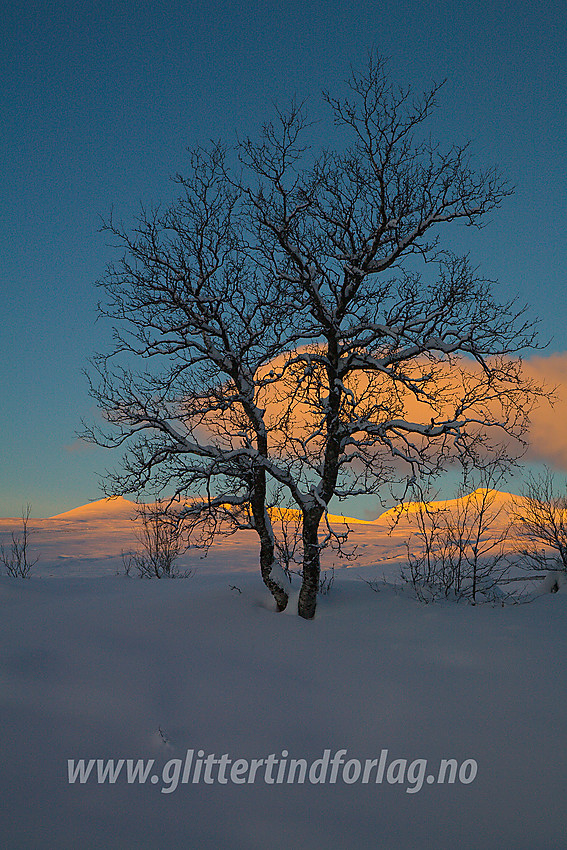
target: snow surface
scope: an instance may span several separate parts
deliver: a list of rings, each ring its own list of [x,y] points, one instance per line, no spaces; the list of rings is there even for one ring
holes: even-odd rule
[[[130,510],[117,503],[85,513],[33,521],[34,545],[42,557],[29,581],[0,576],[2,705],[1,709],[0,846],[10,848],[70,848],[233,850],[470,849],[544,850],[565,846],[567,592],[543,595],[530,604],[510,606],[417,603],[403,588],[381,582],[399,571],[398,537],[384,541],[380,523],[355,526],[361,559],[351,567],[337,570],[330,594],[321,598],[314,622],[297,618],[293,607],[278,615],[259,578],[254,538],[244,533],[213,549],[205,561],[191,553],[185,563],[199,566],[191,579],[145,581],[120,575],[120,550],[134,542]],[[386,749],[393,759],[476,759],[479,773],[472,784],[424,784],[419,793],[407,793],[405,784],[265,784],[181,784],[171,793],[162,793],[160,784],[68,784],[66,759],[153,758],[160,766],[192,749],[249,760],[283,752],[310,761],[343,748],[363,762]],[[15,522],[0,520],[3,541]]]

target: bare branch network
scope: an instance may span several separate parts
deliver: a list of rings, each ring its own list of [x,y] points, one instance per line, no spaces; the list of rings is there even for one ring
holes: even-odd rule
[[[467,146],[442,149],[421,131],[435,109],[439,86],[419,97],[390,83],[384,60],[372,56],[366,68],[351,78],[348,97],[325,96],[331,120],[351,138],[343,149],[314,151],[307,142],[311,129],[303,106],[293,104],[264,126],[257,140],[247,139],[232,148],[220,144],[192,151],[188,175],[175,178],[180,195],[168,209],[143,210],[132,233],[111,218],[106,226],[124,253],[101,282],[107,298],[100,310],[115,327],[115,349],[95,359],[91,390],[110,425],[106,434],[87,429],[87,436],[99,444],[127,448],[123,466],[107,483],[108,493],[166,492],[194,538],[208,540],[239,527],[253,528],[259,535],[261,575],[281,611],[288,605],[288,587],[278,561],[278,531],[269,515],[276,490],[301,513],[302,584],[298,612],[305,618],[314,617],[322,548],[335,534],[325,519],[331,501],[436,474],[455,458],[480,466],[505,443],[511,456],[520,454],[530,408],[546,391],[523,377],[520,354],[536,344],[533,327],[518,304],[496,302],[490,282],[479,278],[467,259],[440,249],[440,232],[453,221],[478,227],[511,191],[495,170],[477,174],[470,165]]]
[[[548,574],[546,578],[552,591],[556,591],[567,582],[567,498],[564,485],[561,489],[550,470],[546,469],[538,477],[530,476],[521,498],[517,500],[514,515],[514,530],[519,539],[518,551],[523,557],[524,566],[528,571],[543,572]]]

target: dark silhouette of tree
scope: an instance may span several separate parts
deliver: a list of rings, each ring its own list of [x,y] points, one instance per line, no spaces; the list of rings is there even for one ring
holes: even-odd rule
[[[353,74],[348,98],[325,96],[334,123],[350,139],[339,149],[313,153],[306,140],[313,132],[302,107],[295,104],[263,127],[259,140],[247,139],[231,151],[219,145],[193,153],[188,177],[176,178],[182,194],[167,211],[142,212],[133,234],[111,221],[107,225],[125,251],[122,262],[109,269],[103,283],[109,298],[103,310],[117,325],[115,352],[96,361],[100,382],[91,388],[115,434],[88,434],[99,443],[129,445],[123,468],[108,485],[113,492],[138,493],[150,485],[188,503],[180,507],[198,538],[207,540],[240,527],[254,528],[259,535],[261,574],[281,611],[288,602],[287,586],[277,561],[276,529],[270,515],[271,493],[283,487],[301,513],[303,568],[298,613],[308,619],[315,615],[322,546],[341,539],[326,519],[330,502],[436,473],[454,457],[479,465],[500,448],[498,432],[521,439],[532,402],[545,391],[523,378],[519,354],[535,344],[534,330],[515,303],[496,303],[490,282],[479,278],[467,259],[440,249],[441,230],[452,221],[478,227],[511,191],[494,170],[477,174],[469,163],[468,146],[443,149],[422,132],[436,105],[439,85],[421,97],[391,84],[384,61],[372,55],[363,73]],[[146,362],[146,371],[134,371],[135,364]]]

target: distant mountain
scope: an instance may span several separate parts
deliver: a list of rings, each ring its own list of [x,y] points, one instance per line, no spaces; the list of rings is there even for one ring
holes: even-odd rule
[[[101,499],[51,517],[49,519],[77,520],[81,521],[94,520],[124,518],[128,518],[133,515],[136,504],[120,496]]]
[[[499,511],[509,513],[522,501],[522,497],[506,492],[483,488],[478,489],[460,498],[446,500],[432,501],[425,504],[430,512],[441,511],[450,511],[460,507],[464,507],[466,502],[480,504],[485,494],[487,494],[486,507],[493,513]],[[419,502],[405,502],[388,510],[373,522],[377,523],[394,518],[399,514],[403,517],[417,512],[423,505]]]
[[[126,519],[134,515],[136,503],[119,496],[98,500],[54,516],[49,519],[77,521]],[[393,519],[400,513],[400,518],[407,517],[418,510],[420,502],[408,502],[389,509],[373,520],[363,520],[347,516],[329,514],[329,521],[333,523],[345,523],[357,525],[366,525],[381,524]],[[491,489],[489,495],[492,512],[500,509],[509,512],[517,502],[522,500],[517,495]],[[460,499],[432,501],[427,504],[428,510],[432,511],[453,509],[465,501],[476,501],[487,491],[480,488]],[[299,519],[299,510],[273,508],[269,510],[273,521]]]

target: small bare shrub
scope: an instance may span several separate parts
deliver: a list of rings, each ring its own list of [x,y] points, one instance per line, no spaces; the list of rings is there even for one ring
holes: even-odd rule
[[[32,569],[39,559],[39,556],[30,561],[29,552],[28,553],[29,538],[31,533],[28,526],[31,510],[31,506],[28,504],[21,514],[22,526],[20,533],[12,532],[11,536],[12,540],[10,547],[6,550],[3,545],[0,548],[0,563],[4,565],[8,576],[20,578],[29,578]]]
[[[368,579],[358,576],[358,578],[366,584],[373,592],[378,593],[380,592],[380,584],[377,580],[373,579]],[[383,583],[385,584],[385,580]]]
[[[417,530],[406,543],[408,567],[402,572],[402,578],[412,586],[421,601],[430,602],[440,598],[450,598],[469,601],[475,604],[480,594],[484,598],[499,598],[504,595],[499,585],[507,581],[510,565],[504,546],[508,533],[508,525],[496,535],[492,533],[503,511],[496,501],[496,491],[490,486],[494,480],[489,477],[481,483],[489,486],[480,487],[468,496],[462,492],[451,509],[431,509],[429,502],[422,495],[412,516]]]
[[[519,540],[518,553],[524,557],[523,566],[527,571],[548,572],[553,580],[550,586],[552,592],[567,582],[567,494],[559,492],[554,476],[547,469],[540,477],[530,477],[522,495],[522,499],[516,501],[514,516],[514,529]]]
[[[318,591],[320,595],[328,595],[330,592],[333,586],[335,578],[334,567],[329,570],[325,571],[320,574],[319,585],[319,589]]]
[[[140,578],[187,578],[193,574],[193,570],[179,571],[176,562],[184,549],[183,538],[183,524],[179,517],[169,513],[162,502],[157,501],[151,505],[141,504],[137,510],[139,525],[136,533],[140,546],[136,551],[122,553],[125,574],[129,576],[134,569]]]

